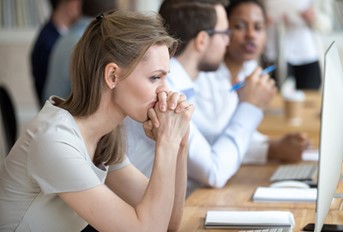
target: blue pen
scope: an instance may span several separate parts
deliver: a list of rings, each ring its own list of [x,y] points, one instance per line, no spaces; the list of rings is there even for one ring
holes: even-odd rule
[[[263,70],[262,71],[260,75],[261,76],[265,74],[269,73],[275,70],[276,68],[276,66],[275,65],[271,65],[267,67]],[[234,91],[235,91],[241,88],[246,84],[244,83],[246,82],[242,81],[240,82],[239,82],[233,85],[230,90],[231,92]]]

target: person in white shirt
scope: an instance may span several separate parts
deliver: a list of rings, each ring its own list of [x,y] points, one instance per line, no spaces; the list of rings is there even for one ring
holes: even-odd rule
[[[316,0],[286,1],[264,0],[267,9],[268,19],[268,41],[264,55],[265,59],[267,63],[274,63],[276,62],[285,67],[285,72],[278,72],[280,83],[287,77],[293,77],[295,81],[295,87],[298,89],[311,89],[318,90],[321,86],[321,66],[324,49],[322,47],[322,42],[319,33],[327,33],[332,31],[334,23],[334,0]],[[286,10],[280,9],[280,4],[290,4]]]
[[[213,142],[233,116],[239,104],[239,95],[241,90],[235,91],[228,91],[234,83],[242,81],[253,72],[258,66],[257,60],[262,53],[265,43],[266,33],[265,28],[266,20],[264,8],[259,1],[253,0],[241,0],[237,1],[233,0],[226,8],[232,32],[225,57],[225,64],[221,65],[217,71],[208,73],[202,72],[196,83],[195,106],[197,110],[192,119],[209,142]],[[309,143],[306,133],[299,133],[287,134],[278,139],[270,139],[266,136],[256,131],[253,136],[248,149],[244,157],[243,163],[264,163],[269,160],[288,162],[296,162],[301,160],[301,155],[303,151]]]
[[[246,79],[246,85],[241,91],[239,104],[231,120],[227,122],[219,135],[210,143],[199,130],[197,125],[192,120],[190,131],[188,157],[188,179],[187,194],[191,193],[195,189],[201,186],[207,186],[219,188],[224,186],[228,180],[238,169],[250,144],[251,137],[263,117],[262,111],[276,92],[275,83],[267,74],[260,77],[261,68],[257,68],[255,72]],[[168,85],[171,89],[183,92],[191,103],[195,103],[194,94],[197,91],[194,84],[201,71],[215,71],[223,61],[226,46],[229,42],[229,26],[224,6],[218,1],[203,1],[199,3],[194,1],[180,2],[167,0],[162,4],[160,11],[170,33],[181,41],[178,49],[171,61],[170,72],[168,80]],[[154,142],[145,136],[141,125],[126,119],[125,124],[127,128],[128,140],[128,155],[133,163],[144,173],[149,176],[154,159],[152,150]]]
[[[159,15],[125,11],[116,11],[98,15],[89,25],[75,47],[71,64],[72,91],[66,100],[53,96],[46,102],[43,108],[22,133],[6,158],[0,171],[0,231],[33,231],[37,232],[54,231],[81,231],[88,223],[98,231],[177,231],[181,223],[186,190],[187,158],[189,125],[194,109],[182,94],[168,91],[165,84],[166,75],[169,71],[169,60],[175,51],[178,42],[168,34]],[[125,139],[122,128],[122,120],[128,116],[138,121],[149,123],[148,118],[158,115],[159,123],[147,136],[157,141],[154,151],[155,160],[150,180],[131,165],[125,154]]]

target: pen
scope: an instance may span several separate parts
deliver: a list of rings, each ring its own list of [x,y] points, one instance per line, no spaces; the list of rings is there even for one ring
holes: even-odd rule
[[[275,65],[271,65],[262,70],[261,74],[259,75],[261,76],[265,74],[269,73],[275,70],[276,68],[276,66]],[[246,84],[244,83],[246,82],[242,81],[240,82],[239,82],[235,84],[231,87],[230,92],[233,91],[235,91],[241,88]]]

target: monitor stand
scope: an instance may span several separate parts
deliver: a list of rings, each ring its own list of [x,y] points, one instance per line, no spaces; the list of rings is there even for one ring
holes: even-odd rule
[[[324,224],[322,228],[321,232],[343,232],[343,225],[333,224]],[[303,229],[303,231],[314,231],[315,225],[314,223],[308,223]],[[341,193],[336,193],[334,196],[334,198],[338,198],[343,199],[343,194]]]
[[[329,224],[324,224],[322,228],[321,232],[343,232],[343,225]],[[303,229],[303,231],[314,231],[315,224],[314,223],[310,223],[306,225]]]

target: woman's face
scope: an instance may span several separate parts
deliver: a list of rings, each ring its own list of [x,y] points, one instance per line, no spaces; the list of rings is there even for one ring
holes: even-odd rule
[[[229,17],[230,27],[233,33],[230,38],[230,43],[227,49],[228,56],[232,59],[238,62],[244,62],[250,60],[259,58],[264,49],[266,38],[266,21],[262,9],[257,5],[253,3],[244,3],[237,6],[232,12],[231,16]]]
[[[119,81],[115,87],[114,102],[122,112],[124,116],[129,116],[136,121],[143,122],[147,120],[147,113],[148,109],[153,107],[157,101],[157,93],[163,89],[166,89],[166,76],[169,71],[169,60],[170,58],[167,46],[163,45],[155,45],[150,47],[144,57],[129,76]]]

